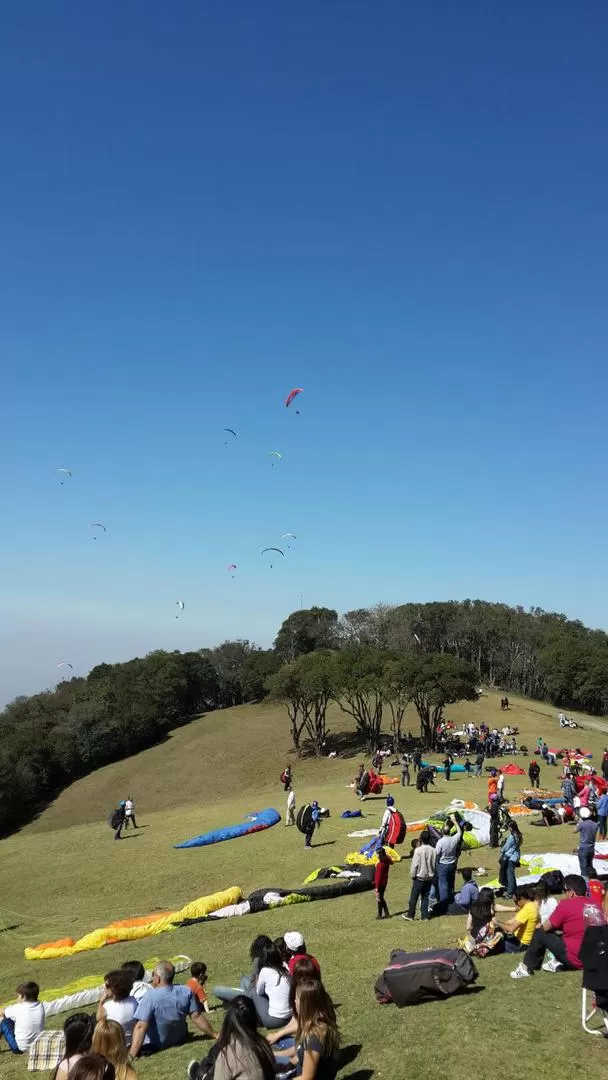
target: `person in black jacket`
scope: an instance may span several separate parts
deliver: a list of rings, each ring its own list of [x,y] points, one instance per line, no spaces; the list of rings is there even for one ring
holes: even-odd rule
[[[529,777],[532,787],[540,788],[540,767],[534,758],[530,763],[528,771]]]

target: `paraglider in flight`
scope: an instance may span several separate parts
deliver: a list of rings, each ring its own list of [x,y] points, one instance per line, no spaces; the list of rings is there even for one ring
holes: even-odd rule
[[[177,601],[175,606],[178,606],[180,613],[183,612],[185,606],[183,601]],[[180,614],[176,615],[176,619],[177,619],[181,616],[178,615]]]
[[[297,396],[303,392],[303,388],[297,387],[292,389],[288,395],[285,401],[285,407],[289,407],[290,405]]]
[[[275,457],[280,460],[282,460],[283,456],[283,454],[277,451],[273,451],[268,454],[269,457]],[[274,467],[274,462],[272,462],[272,467]]]
[[[233,435],[234,438],[237,438],[237,434],[234,430],[229,428],[225,428],[224,431]],[[228,441],[226,440],[224,444],[226,446],[228,445]]]
[[[102,529],[105,533],[107,530],[105,526],[101,523],[91,523],[91,528],[98,528]],[[96,533],[93,537],[94,540],[98,539]]]
[[[283,540],[287,539],[291,539],[296,540],[297,538],[295,534],[290,533],[286,533],[281,536]],[[291,550],[291,545],[288,544],[288,549]]]
[[[55,666],[58,668],[64,667],[64,666],[69,668],[73,671],[73,666],[71,663],[65,662],[60,662]]]
[[[60,468],[56,470],[57,474],[63,475],[66,479],[72,477],[72,473],[69,469],[65,468]],[[64,484],[64,478],[60,482],[62,487]]]
[[[262,550],[261,555],[263,555],[267,552],[276,552],[284,558],[284,552],[280,549],[276,547],[268,547]],[[273,568],[273,564],[271,562],[270,566],[271,570]]]
[[[228,564],[227,568],[229,572],[236,571],[238,565],[234,564]],[[232,577],[234,578],[234,573],[232,573]]]

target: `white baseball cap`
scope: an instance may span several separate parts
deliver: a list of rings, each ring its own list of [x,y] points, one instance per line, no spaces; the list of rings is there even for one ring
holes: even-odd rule
[[[290,951],[295,952],[299,949],[301,949],[304,944],[304,940],[303,935],[299,932],[286,932],[283,936],[286,946]]]

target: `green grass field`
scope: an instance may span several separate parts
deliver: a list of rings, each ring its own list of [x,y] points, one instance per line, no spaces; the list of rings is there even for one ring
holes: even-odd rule
[[[185,954],[208,963],[211,982],[230,983],[248,969],[248,943],[260,932],[275,937],[289,929],[300,929],[321,963],[326,984],[338,1004],[343,1043],[351,1051],[340,1077],[433,1077],[450,1073],[497,1071],[504,1080],[532,1071],[541,1080],[577,1070],[584,1055],[587,1069],[599,1069],[605,1058],[605,1043],[582,1033],[580,1025],[580,976],[540,974],[520,984],[508,978],[515,959],[500,957],[479,962],[479,992],[403,1011],[376,1004],[372,986],[393,947],[416,949],[455,943],[463,928],[462,919],[446,917],[430,923],[376,922],[372,893],[186,928],[135,943],[115,945],[62,960],[25,962],[24,947],[68,935],[77,937],[116,918],[181,907],[187,901],[235,884],[245,893],[258,886],[296,886],[316,867],[338,862],[361,843],[346,836],[359,823],[339,819],[342,810],[357,804],[348,786],[360,757],[298,761],[289,756],[288,724],[281,708],[262,706],[216,712],[179,729],[166,743],[74,783],[33,823],[0,844],[0,1002],[9,1001],[19,980],[34,978],[44,987],[60,987],[82,975],[102,974],[127,959]],[[283,813],[285,800],[278,778],[286,760],[293,760],[298,804],[316,797],[333,811],[311,851],[305,850],[300,833],[281,824],[265,832],[207,848],[175,851],[171,844],[213,827],[237,821],[249,810],[274,805]],[[485,803],[486,781],[456,776],[448,784],[440,778],[427,796],[393,787],[397,803],[410,821],[426,816],[456,797]],[[531,745],[543,734],[550,746],[562,743],[554,710],[542,704],[513,700],[509,720],[520,728],[519,742]],[[146,1080],[183,1077],[187,1061],[206,1052],[203,1041],[137,1063],[138,1074]],[[146,827],[116,844],[105,821],[113,803],[131,793],[136,800],[138,822]],[[575,839],[569,826],[547,831],[530,827],[523,818],[524,851],[572,850]],[[467,718],[499,725],[502,716],[495,693],[475,704],[452,707],[447,715],[458,724]],[[409,892],[409,861],[392,870],[387,898],[391,912],[402,912]],[[580,718],[586,730],[571,734],[571,740],[598,755],[607,739],[600,722]],[[2,1049],[0,1075],[5,1080],[26,1076],[27,1059],[13,1057]],[[496,854],[483,849],[462,859],[460,864],[483,865],[495,876]],[[363,804],[363,827],[377,827],[385,803],[371,800]],[[559,769],[542,768],[541,785],[556,786]],[[333,731],[348,731],[348,719],[337,710],[332,715]],[[513,797],[518,789],[517,778],[508,779],[506,794]],[[65,1017],[53,1017],[49,1026],[60,1027]],[[404,726],[417,730],[413,714]]]

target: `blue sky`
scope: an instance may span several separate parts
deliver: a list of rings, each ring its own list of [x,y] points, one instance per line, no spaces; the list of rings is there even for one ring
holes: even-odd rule
[[[599,3],[419,5],[338,0],[185,3],[13,3],[4,5],[0,50],[2,197],[0,204],[0,499],[0,700],[54,684],[57,662],[69,659],[77,672],[157,648],[195,648],[238,636],[270,644],[282,619],[302,601],[347,609],[378,602],[478,597],[558,610],[606,626],[606,435],[608,81],[605,58],[608,10]],[[259,551],[289,530],[299,536],[284,559],[265,566]],[[281,403],[295,385],[304,386],[299,415]],[[93,542],[89,522],[104,521],[107,533]],[[61,486],[54,471],[70,467],[74,477]],[[273,468],[266,454],[275,448],[285,455]],[[239,432],[225,447],[226,425]]]

